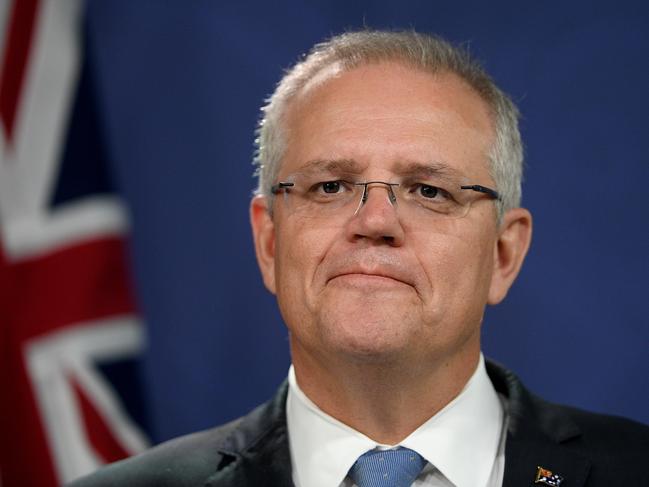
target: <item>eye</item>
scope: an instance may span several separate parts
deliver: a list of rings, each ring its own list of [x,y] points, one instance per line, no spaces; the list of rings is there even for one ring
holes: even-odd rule
[[[434,186],[423,184],[419,186],[418,190],[421,196],[428,199],[432,199],[436,197],[437,196],[439,192],[439,188],[438,188]]]
[[[354,190],[353,183],[350,183],[344,180],[328,180],[324,181],[316,179],[308,185],[306,191],[302,196],[313,202],[320,203],[344,202],[354,195]]]
[[[454,195],[440,185],[420,182],[413,182],[408,185],[408,193],[410,198],[426,206],[433,205],[437,206],[455,201]]]
[[[349,189],[354,184],[343,180],[330,180],[328,181],[317,181],[310,185],[309,192],[315,195],[321,195],[319,196],[329,195],[333,196],[346,194],[354,191]]]
[[[319,184],[319,185],[325,193],[332,194],[334,194],[340,192],[341,188],[341,182],[339,181],[328,181],[320,183]]]

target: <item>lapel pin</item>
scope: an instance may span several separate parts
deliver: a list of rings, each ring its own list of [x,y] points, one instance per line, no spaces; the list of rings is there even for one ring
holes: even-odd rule
[[[564,479],[561,475],[556,474],[549,470],[539,466],[537,466],[537,470],[535,479],[534,484],[542,484],[553,487],[560,487],[560,486]]]

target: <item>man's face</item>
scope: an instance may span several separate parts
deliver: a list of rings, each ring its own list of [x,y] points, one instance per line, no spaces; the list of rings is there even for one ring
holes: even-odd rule
[[[256,235],[261,267],[267,287],[275,293],[284,319],[290,331],[293,361],[350,359],[362,362],[386,362],[406,360],[424,363],[460,358],[475,361],[479,350],[479,330],[485,304],[495,295],[491,287],[499,237],[494,204],[487,198],[478,198],[464,218],[432,221],[406,217],[388,200],[385,186],[371,186],[366,203],[356,213],[343,211],[326,219],[308,219],[293,213],[281,194],[275,199],[272,218],[253,207],[253,225]],[[495,131],[486,104],[459,78],[450,74],[433,75],[392,63],[366,65],[341,74],[334,71],[306,87],[290,108],[285,124],[288,139],[278,181],[319,161],[345,161],[362,181],[395,181],[403,177],[404,168],[440,165],[476,184],[493,187],[487,156]]]

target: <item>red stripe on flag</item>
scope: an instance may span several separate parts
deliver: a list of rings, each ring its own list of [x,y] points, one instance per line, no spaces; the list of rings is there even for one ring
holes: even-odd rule
[[[39,0],[14,0],[13,6],[8,25],[2,69],[0,77],[0,119],[5,128],[8,141],[12,138],[15,118],[23,84],[30,51],[30,46],[32,41],[35,21]]]
[[[133,313],[136,308],[129,276],[125,245],[122,237],[112,237],[70,246],[51,254],[17,263],[11,266],[11,281],[7,303],[8,323],[18,331],[24,340],[70,325],[116,315]]]
[[[79,403],[88,440],[95,452],[104,463],[110,463],[127,457],[130,455],[117,440],[104,420],[100,415],[81,387],[72,379],[73,387]]]
[[[1,344],[0,355],[0,471],[1,483],[3,487],[27,485],[48,487],[58,484],[39,410],[34,398],[30,380],[27,373],[18,335],[21,331],[11,327],[1,316],[0,321]]]
[[[4,328],[8,320],[8,313],[10,282],[10,274],[11,268],[8,263],[4,254],[3,244],[0,238],[0,353],[4,348],[4,343],[5,337]]]
[[[135,305],[127,268],[126,248],[122,237],[116,236],[69,246],[41,257],[13,263],[0,253],[0,370],[0,473],[3,486],[24,485],[53,486],[57,484],[53,466],[40,415],[24,362],[24,347],[33,337],[44,336],[87,321],[91,322],[101,318],[134,313]],[[102,432],[92,433],[90,439],[100,455],[109,460],[126,455],[122,446],[115,448]],[[85,420],[91,429],[97,427],[98,421],[92,418],[91,403],[86,399],[83,407]]]

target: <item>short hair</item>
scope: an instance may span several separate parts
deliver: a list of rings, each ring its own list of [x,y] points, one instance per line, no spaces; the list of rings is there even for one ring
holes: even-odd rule
[[[452,72],[464,81],[488,104],[495,128],[495,137],[488,154],[491,175],[501,198],[497,203],[498,222],[506,210],[520,206],[523,165],[523,149],[518,125],[519,113],[515,104],[495,83],[480,64],[469,53],[465,48],[453,45],[439,37],[411,31],[387,31],[364,30],[342,34],[315,45],[305,57],[288,70],[262,108],[262,115],[257,129],[256,148],[254,163],[257,167],[258,185],[256,193],[272,198],[271,188],[276,181],[286,146],[286,141],[283,123],[292,100],[299,95],[303,87],[324,69],[336,64],[345,72],[363,65],[384,62],[396,62],[433,74]]]

